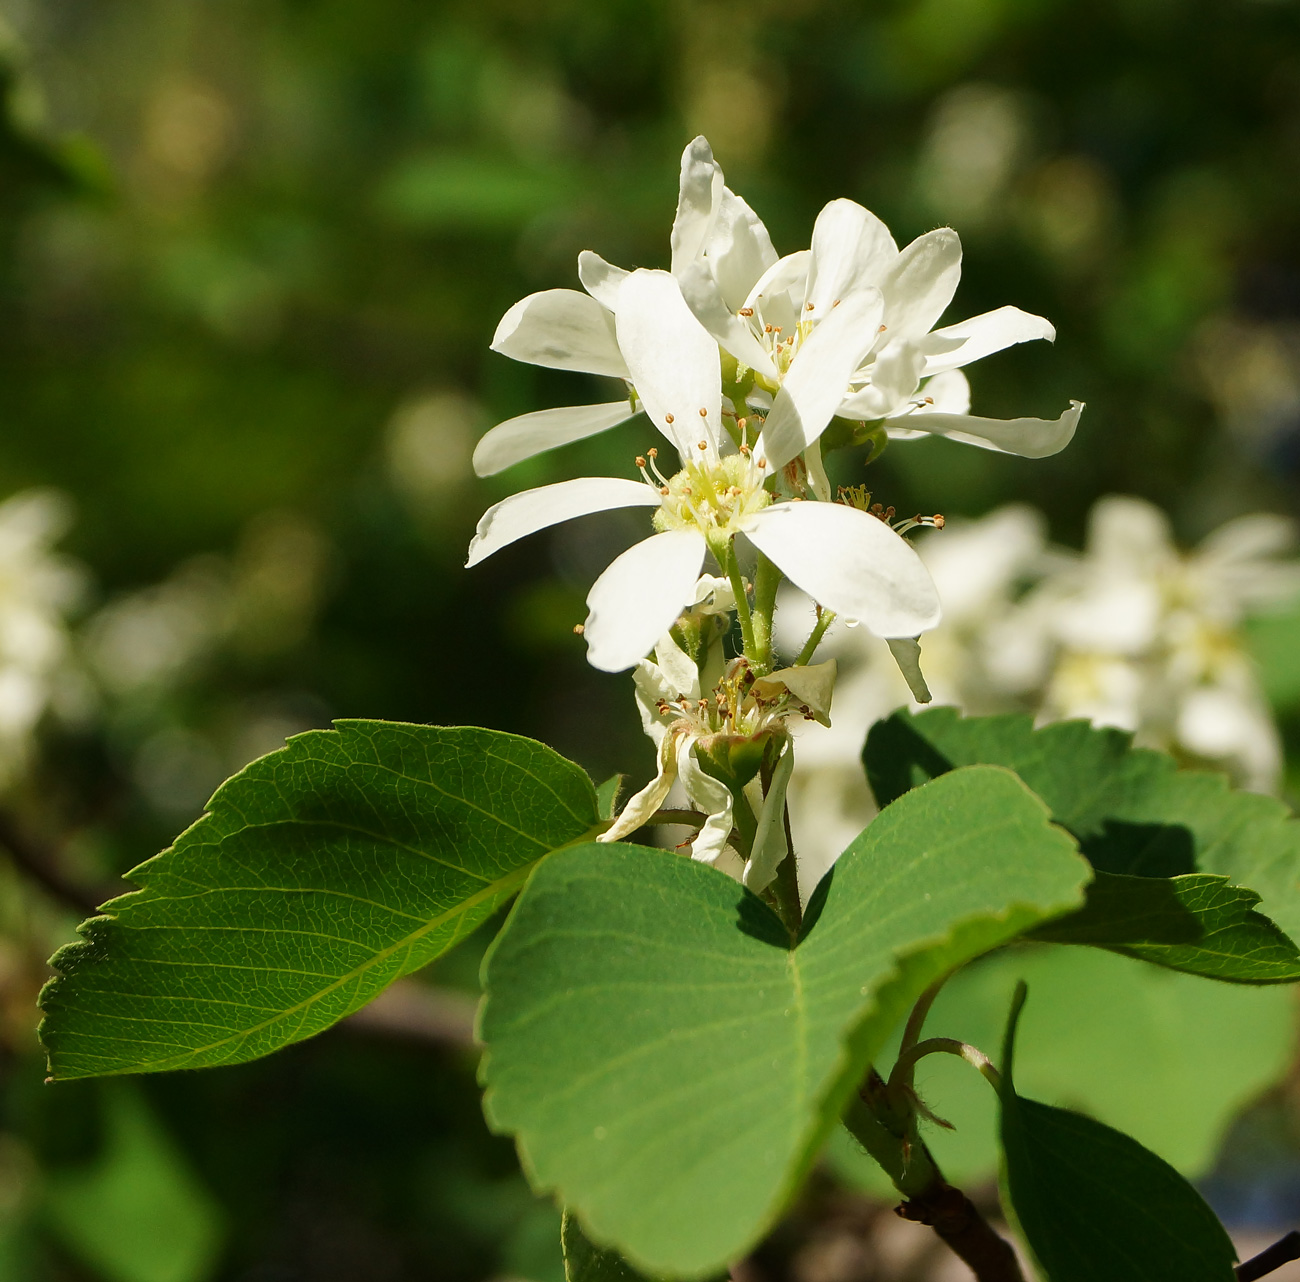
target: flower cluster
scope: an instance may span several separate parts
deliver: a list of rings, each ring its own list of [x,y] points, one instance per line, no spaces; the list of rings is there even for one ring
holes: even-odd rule
[[[787,580],[817,603],[819,623],[793,668],[807,670],[821,635],[834,616],[859,623],[885,641],[918,698],[927,698],[916,639],[940,621],[940,599],[931,576],[904,534],[933,518],[902,519],[855,491],[833,494],[822,457],[826,448],[937,435],[1035,459],[1065,448],[1083,407],[1075,401],[1057,420],[995,420],[971,416],[964,365],[1010,345],[1055,334],[1049,322],[1009,306],[936,330],[958,284],[962,252],[955,232],[940,228],[899,249],[882,220],[851,200],[834,200],[817,217],[809,248],[779,257],[759,216],[728,187],[705,139],[696,138],[683,155],[669,271],[618,268],[588,250],[578,258],[583,291],[552,289],[523,298],[502,317],[492,348],[519,361],[623,379],[626,394],[610,402],[529,413],[494,427],[479,442],[473,460],[479,475],[495,474],[526,458],[645,416],[668,444],[635,454],[635,476],[577,478],[511,495],[485,512],[469,550],[469,566],[532,533],[569,519],[621,507],[652,508],[649,536],[612,562],[590,589],[584,632],[591,664],[608,672],[635,668],[645,728],[659,749],[659,773],[612,830],[625,836],[659,806],[676,779],[709,819],[692,843],[695,856],[716,861],[730,848],[746,878],[761,884],[770,874],[763,815],[784,810],[777,797],[789,772],[784,720],[828,713],[802,675],[774,674],[771,633],[777,586]],[[744,643],[730,667],[706,677],[710,648],[688,637],[703,600],[720,581]],[[718,744],[758,736],[762,769],[736,770]]]
[[[1287,556],[1295,547],[1295,530],[1284,518],[1259,513],[1230,521],[1189,552],[1178,551],[1164,513],[1142,499],[1114,496],[1096,503],[1082,553],[1049,545],[1042,514],[1020,504],[1003,508],[976,522],[956,523],[918,547],[945,604],[944,624],[927,637],[927,676],[938,698],[973,714],[1028,710],[1041,722],[1078,717],[1135,733],[1136,742],[1226,770],[1238,784],[1259,791],[1276,791],[1283,761],[1280,740],[1240,628],[1247,615],[1300,596],[1300,562]],[[801,773],[789,797],[795,818],[816,814],[819,821],[800,855],[822,868],[871,815],[872,803],[861,775],[860,752],[869,725],[905,701],[908,693],[883,648],[856,629],[835,628],[823,645],[839,662],[835,728],[799,735]],[[794,649],[813,616],[814,604],[793,594],[783,602],[781,642]]]

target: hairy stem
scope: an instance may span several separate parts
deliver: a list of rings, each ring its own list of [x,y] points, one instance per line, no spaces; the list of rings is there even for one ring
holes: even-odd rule
[[[948,1184],[918,1133],[914,1111],[899,1111],[891,1104],[889,1087],[873,1068],[846,1113],[844,1124],[889,1176],[906,1200],[896,1209],[900,1217],[928,1225],[967,1264],[979,1282],[1026,1282],[1012,1246],[995,1232],[971,1201],[959,1190]]]
[[[826,632],[837,616],[833,612],[818,604],[817,609],[817,622],[800,653],[794,662],[794,666],[804,666],[810,662]]]
[[[751,613],[745,584],[740,569],[733,542],[727,542],[725,556],[718,558],[724,566],[734,594],[738,621],[741,629],[744,652],[752,667],[756,662],[757,650]]]
[[[755,597],[752,618],[754,649],[750,655],[751,667],[757,676],[767,675],[773,669],[772,640],[772,622],[777,591],[782,575],[772,562],[760,553],[755,572]]]
[[[916,1063],[928,1054],[947,1053],[961,1057],[978,1070],[996,1089],[1000,1089],[1001,1081],[1000,1075],[990,1059],[976,1047],[956,1039],[939,1037],[916,1043],[900,1054],[889,1079],[888,1086],[891,1098],[897,1099],[899,1090],[910,1086]]]

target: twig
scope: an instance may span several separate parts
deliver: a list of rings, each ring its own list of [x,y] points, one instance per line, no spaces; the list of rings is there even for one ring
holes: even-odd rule
[[[993,1230],[973,1203],[964,1193],[940,1179],[937,1184],[919,1194],[915,1194],[896,1208],[896,1213],[903,1219],[928,1225],[970,1268],[979,1282],[1024,1282],[1024,1276],[1012,1246]]]
[[[1292,1231],[1262,1252],[1237,1266],[1235,1271],[1238,1282],[1254,1282],[1290,1262],[1300,1259],[1300,1231]]]
[[[26,834],[10,814],[0,809],[0,843],[8,852],[15,865],[51,896],[84,917],[95,915],[99,910],[99,902],[97,898],[65,878],[58,866],[57,854],[54,848]]]

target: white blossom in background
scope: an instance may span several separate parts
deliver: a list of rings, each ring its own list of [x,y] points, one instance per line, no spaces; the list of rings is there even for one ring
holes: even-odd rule
[[[1246,616],[1300,596],[1300,561],[1288,558],[1296,532],[1285,518],[1259,514],[1232,520],[1186,554],[1176,548],[1165,514],[1140,498],[1109,497],[1095,504],[1083,553],[1048,546],[1042,514],[1018,505],[923,536],[917,547],[938,589],[944,621],[923,639],[924,663],[935,700],[974,715],[1027,710],[1039,723],[1077,717],[1134,732],[1136,742],[1225,770],[1243,787],[1275,791],[1283,762],[1278,735],[1240,630]],[[881,642],[836,623],[820,650],[840,663],[832,729],[806,725],[796,737],[799,767],[788,793],[799,843],[802,881],[809,889],[875,811],[861,768],[861,749],[871,724],[909,702],[909,691]],[[813,623],[812,603],[791,592],[778,609],[779,640],[785,652],[796,650]]]
[[[67,616],[82,596],[85,580],[83,572],[71,560],[54,551],[54,545],[71,523],[71,505],[63,495],[47,489],[22,492],[0,503],[0,786],[11,787],[29,760],[33,733],[45,712],[59,704],[61,696],[72,681]]]

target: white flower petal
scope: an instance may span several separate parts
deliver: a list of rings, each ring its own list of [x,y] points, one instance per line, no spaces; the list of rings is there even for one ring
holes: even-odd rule
[[[753,893],[760,893],[773,879],[780,864],[788,852],[785,836],[784,813],[786,796],[794,762],[793,744],[787,744],[773,771],[767,795],[761,798],[761,805],[756,807],[757,827],[750,858],[744,870],[743,882]],[[748,785],[745,792],[753,799]]]
[[[536,454],[598,434],[634,416],[639,410],[628,397],[619,401],[594,405],[562,407],[526,414],[506,421],[490,429],[480,440],[474,450],[473,465],[476,474],[482,477],[490,476]]]
[[[508,310],[497,327],[491,346],[493,350],[520,361],[548,367],[627,378],[628,371],[616,338],[613,318],[609,311],[588,294],[573,290],[554,289],[533,294],[521,300]]]
[[[721,376],[717,344],[691,313],[672,274],[641,269],[630,274],[621,284],[616,322],[617,336],[638,395],[653,423],[676,445],[683,457],[699,457],[696,443],[705,439],[715,453],[721,437]]]
[[[661,636],[655,646],[655,663],[674,692],[667,696],[670,702],[684,697],[690,700],[698,700],[701,694],[698,668],[695,663],[680,647],[669,632]]]
[[[764,424],[763,437],[769,463],[779,469],[817,439],[839,407],[850,377],[873,342],[883,308],[880,292],[870,288],[843,300],[812,331],[799,348]]]
[[[670,742],[660,745],[658,756],[658,769],[655,777],[628,801],[611,827],[597,836],[596,841],[607,842],[618,841],[630,835],[645,824],[665,802],[678,773],[678,745]]]
[[[654,535],[621,554],[599,577],[586,598],[589,611],[585,626],[589,662],[598,669],[615,673],[632,667],[653,647],[693,595],[707,547],[702,535],[693,530],[673,530]]]
[[[693,805],[708,815],[704,825],[692,840],[692,858],[697,861],[716,865],[726,849],[733,824],[733,797],[726,785],[704,771],[693,753],[694,739],[684,739],[679,746],[677,756],[678,772],[688,796]]]
[[[671,267],[674,272],[697,257],[709,230],[723,191],[723,173],[714,160],[709,144],[703,136],[697,136],[684,150],[681,161],[678,204],[671,235]]]
[[[851,419],[872,420],[916,408],[915,397],[925,359],[916,345],[909,342],[894,342],[885,347],[858,375],[866,374],[870,381],[861,390],[844,399],[837,413]]]
[[[818,216],[813,231],[804,305],[809,317],[816,321],[823,320],[837,300],[843,300],[866,287],[879,287],[898,255],[898,249],[887,227],[876,215],[850,200],[838,198],[825,206]]]
[[[846,618],[861,620],[873,634],[883,637],[914,637],[938,624],[941,614],[939,598],[926,568],[913,548],[883,522],[858,509],[835,503],[781,502],[755,514],[744,535],[792,581],[812,598]]]
[[[711,270],[710,261],[705,258],[697,258],[676,269],[674,274],[685,302],[700,324],[715,341],[739,361],[775,381],[779,376],[769,354],[745,320],[728,308]]]
[[[681,693],[663,672],[659,664],[645,659],[636,665],[633,677],[635,699],[644,732],[658,748],[661,744],[669,726],[681,716],[679,711],[660,712],[661,706],[680,697]]]
[[[934,375],[963,366],[1012,345],[1039,339],[1055,341],[1056,332],[1051,323],[1042,317],[1025,312],[1013,306],[1005,306],[932,332],[918,341],[927,358],[924,374]]]
[[[884,322],[887,327],[885,341],[916,340],[927,334],[951,301],[960,278],[961,248],[957,233],[946,227],[920,236],[901,251],[889,270],[881,287],[886,300]]]
[[[616,310],[617,292],[622,281],[630,274],[627,270],[610,263],[592,251],[584,250],[578,256],[578,273],[580,281],[589,294],[611,313]]]
[[[520,492],[493,505],[481,517],[470,545],[466,567],[472,567],[502,548],[534,532],[583,515],[623,507],[658,507],[660,500],[658,494],[644,483],[618,478],[579,478]]]
[[[811,250],[801,250],[781,258],[769,268],[753,287],[745,300],[744,307],[758,312],[766,323],[780,326],[784,332],[792,332],[799,319],[811,260]]]
[[[736,311],[743,307],[751,289],[778,260],[767,229],[748,203],[724,187],[712,226],[702,247],[724,301],[729,309]]]
[[[920,388],[920,395],[930,402],[927,412],[955,414],[969,414],[971,395],[968,379],[960,369],[953,369],[928,379]]]
[[[904,439],[922,433],[946,436],[952,439],[984,448],[1028,458],[1042,458],[1058,453],[1067,446],[1074,435],[1084,404],[1072,400],[1069,409],[1057,420],[1030,418],[999,420],[966,415],[923,412],[903,415],[888,420],[889,436]]]

